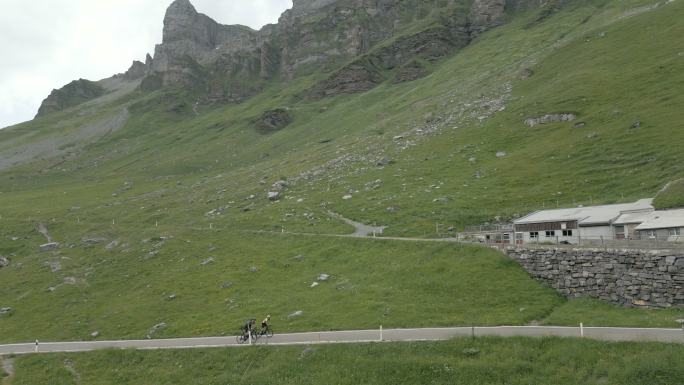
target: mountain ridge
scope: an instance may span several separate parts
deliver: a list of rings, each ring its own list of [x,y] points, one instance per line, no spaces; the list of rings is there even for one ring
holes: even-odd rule
[[[390,70],[410,62],[413,57],[425,57],[424,50],[441,51],[438,55],[427,54],[427,60],[434,60],[453,53],[466,46],[480,34],[503,23],[507,12],[532,4],[547,4],[536,0],[407,0],[299,0],[283,13],[276,24],[269,24],[258,30],[239,25],[223,25],[206,15],[198,12],[189,0],[175,0],[169,6],[164,17],[162,42],[156,46],[153,56],[148,55],[145,62],[135,61],[123,75],[124,80],[130,81],[142,79],[142,90],[149,91],[176,86],[195,88],[202,103],[242,102],[260,92],[262,86],[257,84],[264,81],[290,81],[323,68],[327,71],[341,70],[343,79],[334,73],[311,91],[320,97],[331,94],[365,91],[375,85],[373,69],[358,67],[358,61],[345,69],[343,64],[360,55],[368,54],[382,42],[394,38],[404,39],[389,49],[400,52],[388,53],[386,49],[379,59],[381,70]],[[61,105],[58,109],[46,107],[56,105],[53,99],[47,97],[39,115],[72,107],[73,103]],[[410,33],[411,25],[418,23],[436,24],[431,33]],[[407,81],[414,80],[418,76],[405,74],[399,77]],[[408,72],[424,74],[423,67]]]

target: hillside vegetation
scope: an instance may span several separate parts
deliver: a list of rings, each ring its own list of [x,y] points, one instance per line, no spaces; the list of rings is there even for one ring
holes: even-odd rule
[[[420,383],[510,385],[550,384],[563,385],[605,384],[626,385],[658,384],[667,385],[684,383],[684,373],[680,362],[684,359],[684,347],[676,345],[625,343],[606,343],[582,340],[554,339],[478,339],[433,343],[405,343],[296,347],[266,347],[238,349],[163,351],[111,351],[81,354],[63,354],[17,358],[17,374],[13,384],[83,383],[94,384],[173,384],[184,383],[207,384],[316,384],[324,383],[347,384],[416,384]]]
[[[168,324],[156,337],[231,334],[244,318],[269,313],[278,314],[279,331],[318,330],[371,327],[542,323],[560,304],[566,312],[555,318],[558,323],[610,324],[630,312],[624,324],[672,327],[682,309],[655,312],[607,308],[608,318],[596,304],[566,302],[525,275],[521,268],[492,251],[453,245],[364,241],[288,234],[349,234],[354,230],[335,214],[368,224],[387,225],[386,235],[428,237],[464,226],[509,219],[541,207],[630,201],[655,195],[662,184],[682,176],[684,49],[682,45],[684,2],[576,0],[556,9],[521,10],[509,16],[508,23],[485,33],[465,48],[437,60],[415,59],[428,73],[424,78],[397,84],[392,80],[401,68],[379,69],[382,81],[364,93],[310,98],[311,91],[338,69],[301,76],[295,81],[264,81],[259,93],[238,103],[197,104],[198,96],[191,88],[162,88],[152,92],[126,85],[100,98],[0,131],[0,254],[9,258],[10,266],[0,269],[0,307],[13,307],[14,313],[0,319],[0,342],[42,339],[87,339],[94,330],[109,338],[144,338],[155,324]],[[277,130],[258,129],[267,111],[286,111],[292,123]],[[336,279],[311,289],[312,280],[324,272]],[[51,240],[60,243],[55,249],[39,252],[39,246]],[[302,309],[304,317],[287,322],[288,314]],[[419,32],[431,27],[418,22],[409,25]],[[50,237],[36,231],[45,227]]]
[[[657,194],[653,204],[658,209],[665,209],[684,208],[684,179],[680,179],[669,184]]]

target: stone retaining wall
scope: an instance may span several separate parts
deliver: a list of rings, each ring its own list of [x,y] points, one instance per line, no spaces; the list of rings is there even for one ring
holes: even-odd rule
[[[629,306],[669,307],[675,305],[684,305],[684,254],[668,252],[584,250],[509,250],[508,255],[517,261],[535,278],[546,282],[566,297],[589,297]]]

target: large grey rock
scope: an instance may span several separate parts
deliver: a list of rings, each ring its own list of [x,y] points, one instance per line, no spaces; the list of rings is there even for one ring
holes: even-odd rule
[[[53,251],[57,250],[59,248],[60,244],[56,242],[51,242],[42,245],[41,244],[39,250],[42,252],[46,252]]]
[[[160,331],[165,330],[168,326],[165,322],[161,322],[161,323],[155,325],[149,330],[147,335],[146,338],[149,339],[153,338],[156,333]]]
[[[330,275],[326,274],[321,274],[317,277],[317,281],[321,282],[326,281],[328,281],[331,277]]]
[[[296,311],[288,315],[287,319],[292,319],[300,317],[305,313],[303,311],[299,310],[300,311]]]
[[[4,307],[0,308],[0,316],[6,316],[11,315],[14,311],[14,309],[10,307]]]
[[[268,200],[273,201],[277,201],[280,199],[281,193],[277,191],[271,191],[273,192],[268,192],[267,195]]]
[[[0,268],[6,267],[9,266],[10,262],[11,261],[7,258],[2,256],[0,256]]]

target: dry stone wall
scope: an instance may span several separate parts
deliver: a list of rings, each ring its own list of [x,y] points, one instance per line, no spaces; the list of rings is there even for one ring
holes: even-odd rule
[[[508,250],[509,256],[519,262],[534,278],[546,282],[563,295],[570,298],[589,297],[627,306],[642,306],[663,308],[684,304],[684,253],[637,251],[625,251],[585,250],[574,249],[570,250]]]

